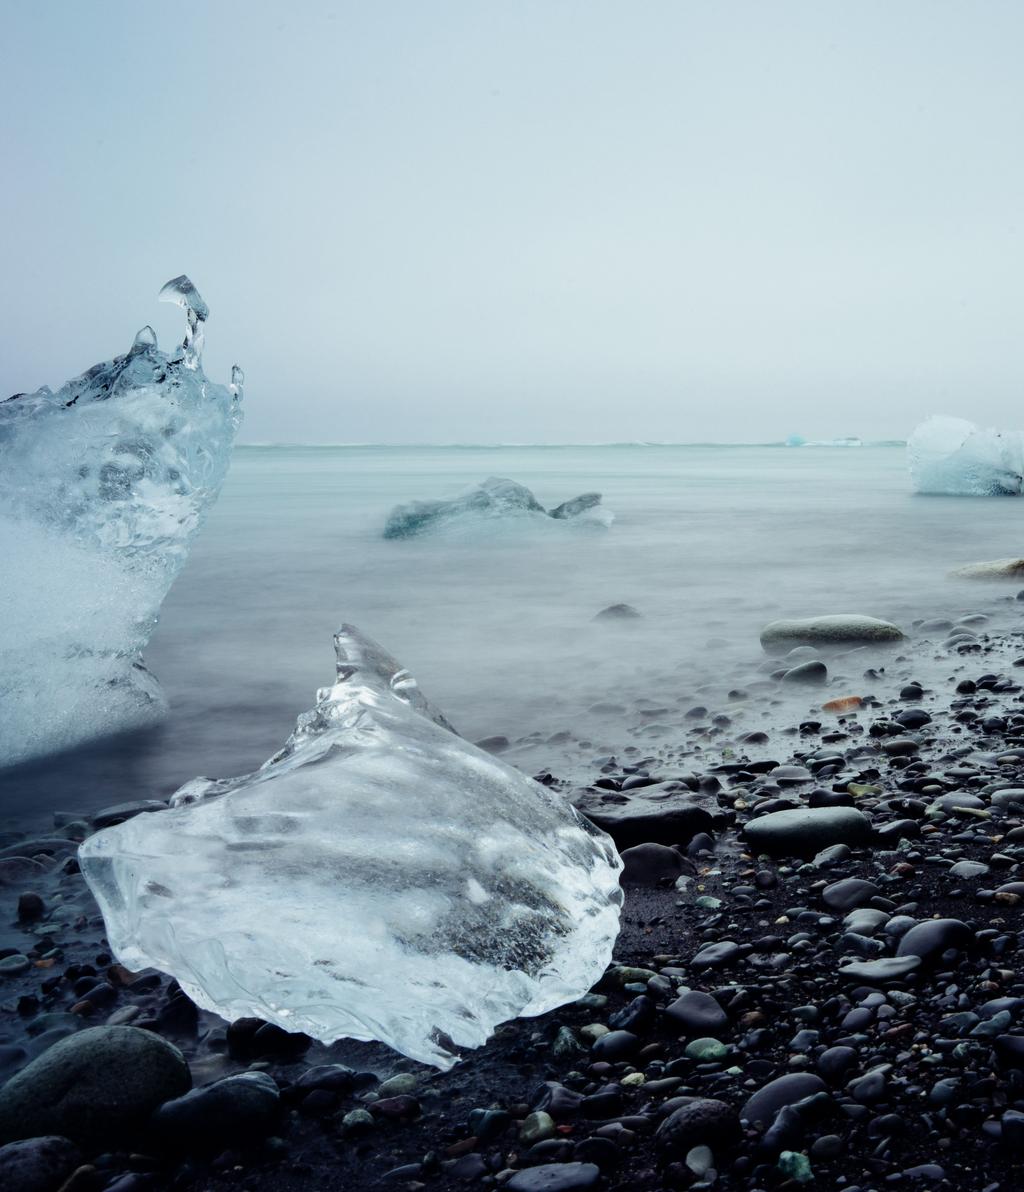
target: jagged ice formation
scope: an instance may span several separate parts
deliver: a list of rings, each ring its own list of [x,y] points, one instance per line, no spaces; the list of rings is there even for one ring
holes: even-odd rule
[[[243,375],[236,365],[229,387],[210,383],[202,370],[203,325],[209,310],[190,280],[182,275],[163,287],[159,297],[185,308],[187,323],[184,342],[169,355],[159,351],[153,329],[144,326],[126,354],[95,366],[54,392],[47,387],[0,402],[0,553],[4,559],[0,609],[0,766],[58,750],[103,734],[148,723],[164,711],[163,695],[140,657],[156,623],[160,605],[187,556],[191,542],[223,484],[240,415]]]
[[[405,538],[456,524],[477,524],[489,521],[515,519],[530,519],[539,524],[549,525],[552,519],[605,528],[614,520],[614,514],[600,507],[601,494],[592,492],[584,493],[547,511],[528,488],[510,479],[492,476],[466,490],[451,500],[419,500],[396,506],[388,516],[384,531],[384,538]]]
[[[544,1012],[582,995],[603,974],[618,930],[621,864],[610,839],[578,814],[564,798],[457,736],[394,658],[348,625],[336,636],[337,682],[319,691],[315,708],[301,717],[286,745],[255,773],[219,782],[197,779],[180,789],[170,809],[138,817],[92,836],[80,847],[81,868],[103,911],[110,945],[130,969],[152,966],[173,975],[194,1001],[228,1019],[252,1015],[327,1042],[343,1037],[380,1040],[412,1058],[446,1069],[461,1049],[481,1045],[501,1021]]]

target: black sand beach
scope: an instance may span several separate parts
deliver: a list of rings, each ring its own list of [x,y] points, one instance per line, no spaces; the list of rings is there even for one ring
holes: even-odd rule
[[[328,1048],[251,1019],[228,1025],[195,1007],[174,982],[153,972],[129,974],[105,950],[102,921],[76,867],[76,842],[103,824],[144,809],[127,807],[78,823],[61,814],[43,836],[4,839],[0,857],[0,1055],[8,1080],[0,1094],[0,1168],[5,1188],[30,1190],[315,1189],[508,1187],[511,1192],[683,1188],[761,1189],[786,1187],[1011,1189],[1024,1147],[1024,980],[1019,943],[1024,914],[1024,711],[1021,704],[1024,633],[989,631],[986,613],[919,625],[907,643],[841,658],[843,674],[863,665],[862,678],[849,688],[807,686],[807,715],[773,734],[747,731],[711,706],[681,719],[663,746],[597,764],[588,788],[571,788],[552,773],[538,776],[590,810],[625,850],[627,899],[613,965],[586,999],[543,1017],[510,1023],[447,1074],[416,1065],[379,1046],[343,1043]],[[924,658],[947,658],[945,682],[920,688],[913,677]],[[747,699],[769,700],[775,677]]]

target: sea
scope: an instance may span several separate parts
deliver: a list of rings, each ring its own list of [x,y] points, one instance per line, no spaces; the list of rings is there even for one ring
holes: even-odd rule
[[[169,713],[157,727],[111,737],[1,773],[4,824],[47,818],[54,810],[85,814],[119,802],[166,797],[188,779],[248,773],[273,754],[334,674],[332,634],[347,622],[385,645],[468,740],[507,737],[506,759],[528,771],[584,781],[607,756],[642,759],[646,748],[703,715],[781,720],[805,715],[813,697],[772,685],[758,633],[773,618],[850,612],[882,617],[907,627],[919,619],[983,611],[1002,626],[1017,627],[1023,608],[1012,585],[981,585],[949,577],[957,565],[1021,553],[1021,502],[1004,498],[922,497],[911,492],[903,446],[750,446],[617,444],[589,446],[245,446],[237,448],[226,485],[164,605],[145,659],[169,698]],[[547,508],[585,491],[598,491],[615,520],[607,527],[534,518],[474,519],[402,541],[382,537],[387,513],[402,501],[449,497],[489,476],[508,477],[529,487]],[[863,689],[864,660],[852,655],[833,673],[832,695]],[[631,604],[641,616],[624,620],[594,619],[603,608]],[[935,650],[920,666],[948,666]]]

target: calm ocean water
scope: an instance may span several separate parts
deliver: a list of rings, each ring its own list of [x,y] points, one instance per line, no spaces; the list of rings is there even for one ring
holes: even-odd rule
[[[406,448],[238,448],[226,487],[165,607],[146,658],[172,704],[169,718],[155,730],[107,741],[1,775],[8,820],[64,809],[87,810],[128,799],[165,796],[194,775],[226,776],[254,768],[277,749],[333,671],[332,633],[343,620],[356,624],[396,654],[467,737],[533,737],[508,757],[528,769],[568,767],[624,745],[622,706],[633,711],[668,705],[677,713],[759,673],[758,631],[771,618],[853,610],[900,621],[990,606],[1007,594],[948,580],[947,571],[959,563],[1020,553],[1021,502],[1005,499],[921,498],[909,492],[903,448],[598,446],[594,447]],[[586,490],[598,489],[617,519],[607,532],[561,524],[493,523],[406,541],[384,541],[380,530],[391,506],[410,499],[448,496],[491,474],[526,483],[548,507]],[[644,619],[617,626],[591,620],[601,607],[629,601]]]

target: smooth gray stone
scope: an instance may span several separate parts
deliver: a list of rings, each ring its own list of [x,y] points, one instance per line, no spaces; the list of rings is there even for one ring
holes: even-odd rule
[[[151,1126],[155,1136],[166,1145],[185,1151],[221,1150],[230,1145],[248,1145],[269,1133],[279,1116],[280,1098],[278,1086],[268,1073],[257,1071],[232,1075],[160,1105],[151,1119]]]
[[[504,1186],[512,1192],[579,1192],[596,1187],[600,1179],[600,1169],[593,1163],[568,1162],[542,1165],[517,1171]]]
[[[946,951],[951,948],[962,950],[968,947],[974,940],[973,934],[968,926],[961,921],[953,919],[924,920],[912,928],[900,939],[896,955],[901,958],[916,957],[926,964],[936,960]]]
[[[717,1000],[709,994],[699,991],[689,991],[683,994],[666,1008],[665,1015],[674,1028],[691,1038],[704,1036],[717,1037],[728,1028],[729,1022],[728,1015]]]
[[[789,1073],[774,1079],[751,1096],[740,1110],[741,1119],[752,1123],[760,1121],[767,1126],[771,1124],[780,1110],[817,1093],[827,1091],[825,1081],[812,1073]]]
[[[880,893],[879,888],[872,882],[857,878],[845,878],[831,884],[822,891],[822,899],[830,909],[844,913],[864,905]]]
[[[762,630],[759,641],[766,650],[780,650],[794,645],[835,646],[888,643],[903,640],[905,634],[896,625],[875,618],[853,614],[840,614],[799,619],[773,621]]]
[[[963,860],[953,865],[948,871],[948,875],[960,879],[974,879],[982,877],[990,872],[990,867],[984,863],[967,860]]]
[[[55,1192],[79,1164],[81,1157],[78,1148],[66,1138],[52,1135],[13,1142],[0,1148],[0,1188],[5,1192]]]
[[[871,985],[885,985],[887,982],[901,980],[913,973],[921,966],[921,959],[916,956],[903,956],[901,957],[888,957],[876,960],[852,963],[839,969],[839,975],[845,979]]]
[[[812,660],[802,663],[786,671],[781,678],[783,682],[791,684],[820,685],[827,682],[828,676],[827,666],[821,660]]]
[[[773,812],[748,822],[742,830],[747,842],[755,852],[780,853],[789,855],[810,856],[831,845],[841,843],[853,845],[867,843],[871,838],[871,823],[867,816],[855,808],[840,806],[786,810]]]
[[[694,873],[693,867],[680,853],[666,845],[649,842],[625,849],[620,853],[623,864],[623,871],[620,877],[621,884],[628,885],[652,886],[667,878],[675,879],[685,872]]]
[[[890,920],[891,915],[887,912],[868,907],[861,907],[850,912],[843,920],[845,929],[852,933],[864,936],[871,936]]]

